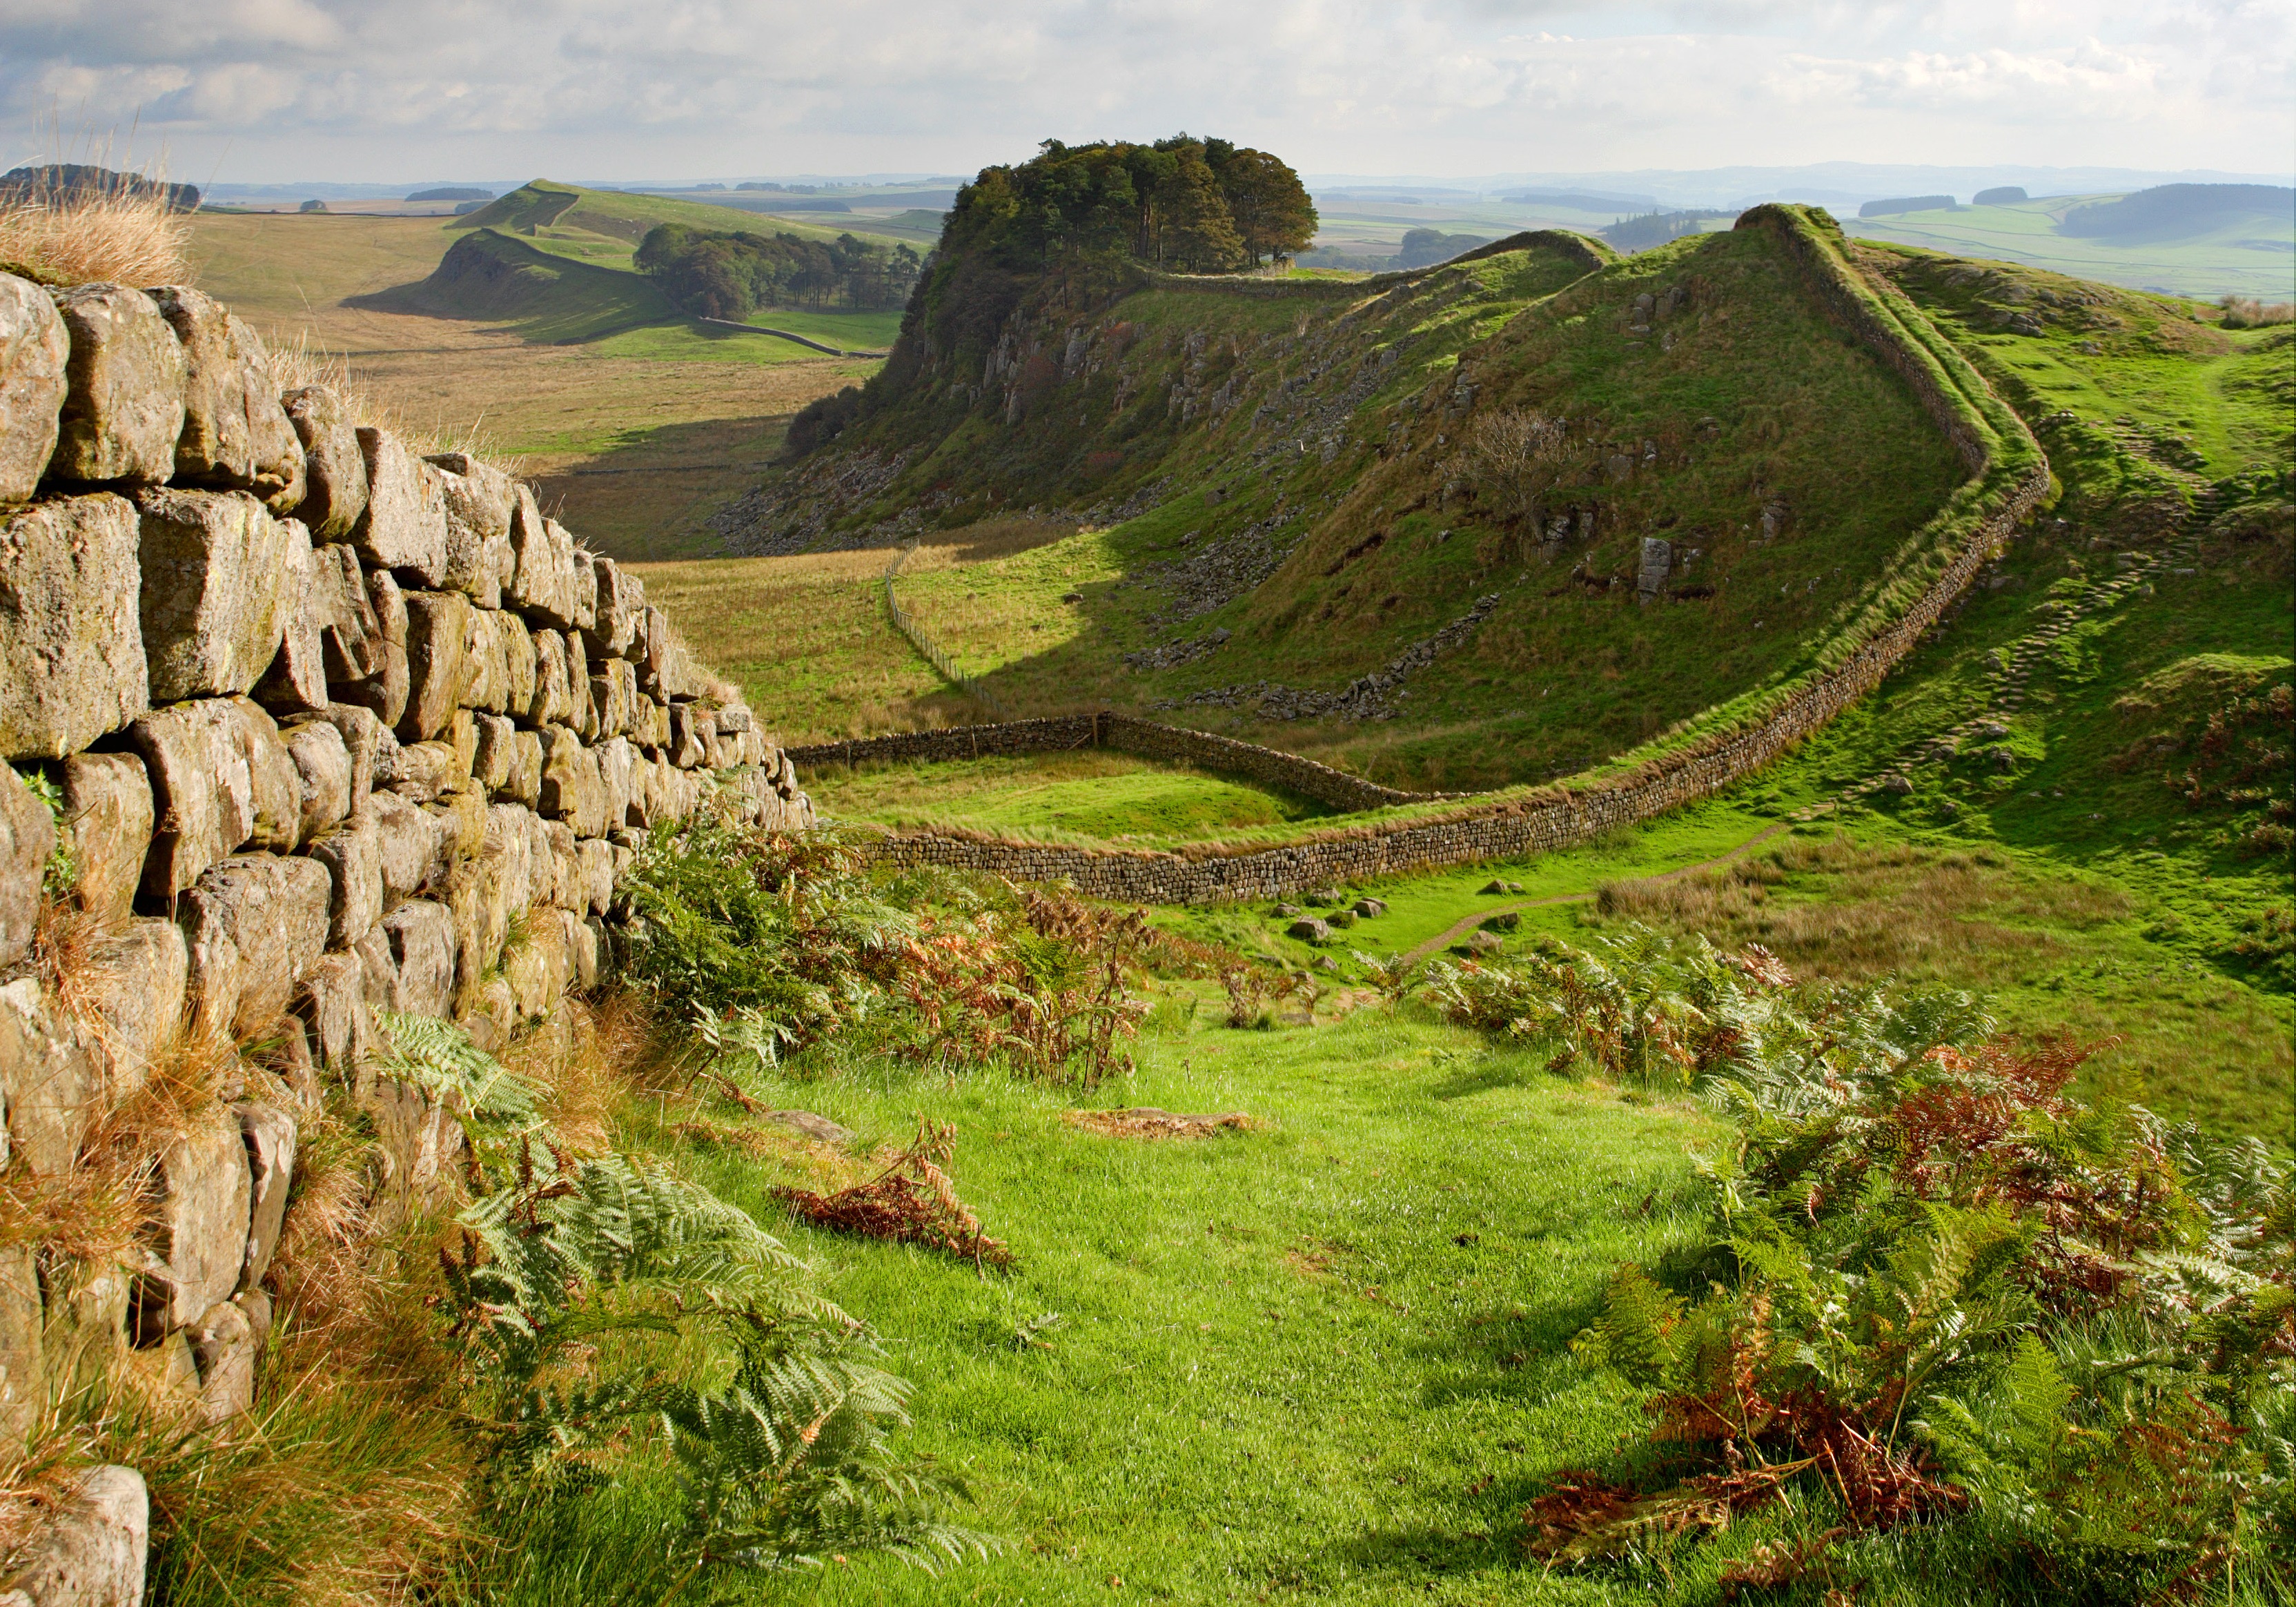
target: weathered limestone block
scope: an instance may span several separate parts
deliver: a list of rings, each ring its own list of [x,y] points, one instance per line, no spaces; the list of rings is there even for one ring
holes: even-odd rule
[[[414,803],[428,802],[459,785],[463,775],[455,748],[449,741],[433,741],[404,744],[398,749],[390,774],[384,783],[390,791]]]
[[[164,286],[151,294],[183,347],[185,367],[184,425],[175,447],[174,476],[180,482],[250,489],[274,509],[288,511],[302,501],[306,480],[304,449],[279,399],[266,353],[254,330],[211,298],[187,286]]]
[[[135,1318],[139,1335],[148,1341],[167,1331],[188,1326],[237,1288],[246,1259],[250,1216],[250,1189],[246,1150],[236,1117],[218,1105],[193,1117],[159,1154],[157,1193],[141,1233]]]
[[[339,729],[328,721],[314,718],[289,728],[283,739],[299,778],[299,841],[310,841],[334,828],[349,816],[354,798],[352,759]]]
[[[0,1248],[0,1452],[20,1454],[46,1403],[46,1383],[44,1369],[45,1311],[37,1261],[38,1246],[28,1242]]]
[[[447,566],[447,524],[442,483],[439,473],[387,430],[361,425],[357,430],[368,480],[368,505],[351,538],[362,559],[372,567],[399,571],[403,582],[427,589],[437,589],[444,581]]]
[[[390,793],[379,792],[372,796],[369,805],[378,837],[381,864],[387,903],[412,898],[422,890],[443,867],[447,836],[442,824],[416,806]]]
[[[702,739],[703,722],[707,712],[693,702],[677,702],[671,705],[669,710],[671,738],[668,747],[671,761],[680,769],[691,769],[702,763],[707,754]]]
[[[517,711],[529,726],[566,725],[573,712],[564,637],[557,631],[545,628],[532,633],[536,669],[533,690],[524,709]]]
[[[540,734],[519,729],[513,735],[509,772],[500,793],[504,800],[514,801],[531,810],[538,808],[545,747]]]
[[[508,475],[462,452],[430,455],[426,462],[439,473],[447,526],[446,559],[440,586],[470,594],[483,609],[493,610],[501,607],[497,553],[509,548],[518,488]]]
[[[570,632],[566,638],[568,686],[571,712],[565,722],[585,743],[595,742],[599,735],[597,711],[591,693],[589,666],[583,636],[579,632]]]
[[[579,910],[586,907],[586,891],[582,873],[578,845],[570,827],[562,821],[545,818],[543,823],[550,857],[549,903],[565,910]],[[537,886],[541,887],[540,872],[537,868]]]
[[[392,951],[389,934],[380,922],[353,947],[352,955],[360,963],[361,1000],[372,1010],[397,1009],[398,981],[397,962]]]
[[[631,718],[629,694],[623,677],[612,672],[614,665],[627,665],[623,660],[592,660],[598,668],[589,679],[589,695],[596,742],[627,733]]]
[[[29,501],[44,476],[57,443],[60,413],[68,393],[69,337],[53,300],[42,288],[13,275],[0,275],[0,504]]]
[[[42,996],[37,979],[25,976],[0,988],[0,1091],[6,1102],[6,1153],[20,1159],[36,1176],[60,1176],[72,1165],[102,1086],[102,1071],[68,1021]]]
[[[592,914],[603,916],[611,906],[617,873],[614,845],[602,839],[594,838],[580,842],[579,849],[584,901]]]
[[[217,905],[179,905],[176,915],[184,935],[187,955],[186,1010],[195,1031],[204,1035],[230,1036],[234,1029],[246,981],[246,967]]]
[[[144,488],[137,491],[142,634],[154,705],[195,696],[242,693],[253,687],[277,653],[288,618],[301,600],[289,592],[291,525],[272,518],[252,495]]]
[[[484,615],[496,633],[504,676],[504,699],[500,710],[515,717],[525,715],[535,695],[537,668],[535,642],[517,616],[504,611]]]
[[[31,1607],[139,1607],[144,1595],[149,1536],[149,1500],[143,1475],[127,1467],[104,1464],[82,1475],[70,1500],[57,1506],[13,1559],[0,1586]]]
[[[595,750],[603,795],[604,818],[608,831],[628,824],[636,752],[626,737],[617,736],[599,745]]]
[[[562,529],[542,516],[529,488],[517,486],[509,537],[514,565],[504,602],[533,623],[562,631],[575,626],[573,602],[574,568],[572,542]]]
[[[84,906],[101,914],[125,914],[132,904],[152,840],[154,815],[152,791],[144,761],[133,754],[76,753],[60,766],[61,821],[64,842],[78,872],[78,894]]]
[[[244,845],[291,852],[296,843],[301,819],[301,780],[271,717],[246,699],[210,699],[181,703],[147,715],[129,726],[128,740],[145,764],[152,786],[155,822],[152,850],[145,862],[142,891],[152,898],[167,899],[190,887],[208,867]]]
[[[563,539],[571,552],[571,602],[569,613],[571,630],[586,633],[595,630],[597,619],[597,581],[594,555],[575,545],[571,537],[554,520],[551,524],[556,532],[555,539]]]
[[[327,947],[344,950],[356,943],[381,917],[386,902],[382,832],[376,812],[365,809],[340,829],[315,841],[305,852],[327,871],[331,881]]]
[[[0,966],[12,964],[29,947],[35,931],[45,865],[55,843],[55,826],[51,812],[9,766],[0,764]]]
[[[595,986],[604,969],[606,951],[603,928],[572,910],[561,910],[556,913],[569,956],[570,985],[586,990]]]
[[[502,713],[506,709],[509,673],[507,659],[494,624],[503,615],[474,605],[464,614],[464,672],[458,701],[464,709]]]
[[[460,700],[465,679],[469,600],[455,593],[414,592],[406,594],[406,644],[409,690],[406,708],[395,728],[403,742],[427,741],[445,731]]]
[[[54,293],[54,301],[70,337],[67,394],[49,473],[66,480],[160,482],[170,477],[184,415],[185,366],[183,348],[152,299],[144,291],[113,284],[90,283]]]
[[[184,1021],[189,989],[189,950],[184,930],[173,921],[156,917],[132,919],[101,944],[83,985],[88,990],[81,1013],[81,1037],[93,1052],[114,1099],[143,1087],[155,1062],[168,1049]]]
[[[0,519],[0,758],[62,758],[127,723],[148,706],[147,674],[136,601],[140,586],[135,509],[119,496],[100,494],[37,504]]]
[[[524,940],[504,952],[502,974],[511,991],[521,1020],[534,1020],[549,1013],[571,980],[572,963],[560,912],[550,912],[550,918],[529,922]]]
[[[369,679],[382,668],[383,634],[354,550],[345,544],[331,543],[315,547],[305,610],[317,633],[325,679],[337,684]]]
[[[386,914],[381,926],[389,941],[396,977],[392,1009],[404,1013],[444,1018],[449,1013],[458,967],[455,913],[445,905],[427,900],[408,900]]]
[[[480,980],[468,1002],[458,1010],[457,1021],[475,1045],[492,1054],[507,1044],[521,1019],[515,991],[506,977],[496,973]]]
[[[564,821],[578,837],[597,837],[606,829],[604,792],[594,754],[584,747],[572,733],[561,726],[548,732],[537,809],[546,817]]]
[[[280,1236],[297,1152],[298,1125],[292,1115],[264,1103],[246,1103],[234,1108],[244,1145],[250,1181],[250,1225],[237,1289],[252,1290],[260,1284]]]
[[[269,1027],[287,1008],[299,980],[327,947],[333,889],[328,867],[310,858],[262,854],[236,856],[210,867],[182,900],[178,911],[187,911],[187,931],[211,922],[236,947],[242,968],[241,996],[230,1027],[234,1037],[247,1037]]]
[[[348,410],[336,392],[324,387],[306,387],[287,392],[282,398],[285,413],[303,448],[307,480],[304,498],[297,512],[308,524],[316,543],[329,544],[348,541],[363,516],[369,498],[365,457]]]
[[[378,775],[395,767],[398,746],[396,737],[372,709],[349,704],[332,703],[320,712],[318,717],[333,726],[343,742],[350,764],[349,794],[355,812],[376,787]]]
[[[311,712],[324,709],[329,701],[324,644],[325,628],[334,621],[338,602],[331,564],[324,570],[301,522],[289,519],[280,521],[287,539],[281,585],[282,639],[275,657],[255,688],[252,695],[266,708],[280,715]]]
[[[594,557],[591,565],[594,590],[594,623],[586,628],[586,644],[592,660],[635,657],[643,651],[640,635],[646,607],[642,583],[607,557]]]
[[[525,909],[536,898],[532,824],[535,817],[520,805],[497,803],[488,807],[480,856],[496,889],[495,895],[504,926]]]
[[[199,1415],[205,1423],[218,1423],[246,1412],[253,1405],[256,1380],[256,1364],[262,1344],[243,1307],[228,1300],[213,1306],[198,1319],[186,1334],[198,1373]]]
[[[451,717],[447,739],[455,755],[455,787],[465,788],[476,758],[478,739],[474,711],[458,708]]]
[[[502,715],[480,713],[474,719],[476,742],[471,770],[472,778],[490,794],[499,794],[508,783],[515,758],[517,728],[511,719]]]
[[[355,1086],[359,1067],[368,1054],[371,1024],[368,1010],[371,1001],[388,1007],[397,972],[386,934],[372,924],[361,936],[353,952],[325,954],[308,970],[291,1007],[302,1024],[315,1066],[348,1085]],[[378,1002],[370,988],[371,966],[390,979]]]

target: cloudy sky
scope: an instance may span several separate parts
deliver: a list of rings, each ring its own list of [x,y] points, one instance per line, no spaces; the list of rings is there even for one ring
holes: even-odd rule
[[[1146,137],[1185,127],[1267,146],[1308,172],[1442,175],[1854,161],[2287,171],[2296,143],[2296,8],[2284,0],[1690,0],[1628,4],[1560,0],[1042,0],[1031,5],[957,0],[0,0],[0,121],[10,161],[43,159],[106,134],[139,165],[161,152],[172,176],[194,182],[375,181],[545,175],[600,180],[882,171],[959,173],[1029,154],[1039,138]]]

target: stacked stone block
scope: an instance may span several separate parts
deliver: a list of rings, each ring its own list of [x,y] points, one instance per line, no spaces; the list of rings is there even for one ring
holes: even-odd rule
[[[451,1168],[460,1132],[450,1115],[373,1071],[377,1008],[453,1018],[490,1047],[606,964],[616,881],[652,826],[711,806],[768,825],[811,824],[793,769],[734,694],[693,662],[635,576],[584,548],[513,480],[468,454],[422,455],[318,387],[282,393],[254,331],[197,290],[89,284],[53,292],[0,273],[0,1161],[37,1177],[70,1168],[97,1113],[133,1094],[183,1024],[238,1038],[280,1039],[292,1101],[217,1104],[152,1160],[151,1202],[132,1267],[64,1271],[28,1244],[0,1250],[0,1438],[22,1439],[58,1366],[132,1348],[218,1419],[245,1407],[270,1311],[261,1286],[292,1176],[298,1118],[333,1078],[369,1108],[382,1138],[378,1214],[406,1210]],[[69,850],[81,903],[107,920],[103,948],[70,1010],[25,965],[57,847]],[[0,1579],[38,1601],[114,1599],[52,1558]]]

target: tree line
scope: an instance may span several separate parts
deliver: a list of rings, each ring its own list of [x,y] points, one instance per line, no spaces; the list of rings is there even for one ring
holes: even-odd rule
[[[758,307],[842,306],[856,309],[898,307],[906,303],[925,265],[916,251],[904,242],[888,249],[846,234],[827,243],[783,232],[769,236],[743,231],[718,232],[666,223],[649,231],[636,253],[635,265],[655,281],[676,307],[696,316],[741,322]]]
[[[1147,144],[1103,141],[1074,146],[1046,139],[1037,157],[1022,165],[989,167],[958,192],[943,235],[943,250],[994,256],[1013,269],[1044,268],[1072,263],[1130,260],[1184,272],[1219,274],[1294,256],[1314,237],[1318,219],[1310,198],[1292,168],[1271,154],[1218,139],[1180,135]]]

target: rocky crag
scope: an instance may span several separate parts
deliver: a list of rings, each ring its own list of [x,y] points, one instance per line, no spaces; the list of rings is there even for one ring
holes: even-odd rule
[[[709,808],[767,825],[811,823],[791,766],[732,691],[696,662],[634,577],[586,551],[510,476],[462,453],[425,457],[322,388],[282,390],[254,332],[197,290],[88,284],[54,291],[0,274],[0,1208],[16,1219],[0,1238],[0,1447],[21,1451],[52,1400],[85,1377],[133,1372],[193,1419],[217,1423],[247,1408],[272,1312],[265,1281],[294,1173],[298,1135],[329,1098],[350,1100],[371,1119],[367,1220],[385,1228],[437,1196],[463,1142],[454,1111],[389,1071],[386,1012],[455,1021],[483,1047],[543,1021],[611,961],[620,876],[652,827]],[[146,1493],[132,1468],[83,1474],[0,1567],[0,1603],[132,1603],[143,1592]],[[166,1136],[134,1162],[136,1218],[124,1255],[70,1254],[42,1212],[190,1054],[205,1057],[207,1093],[175,1107]]]

